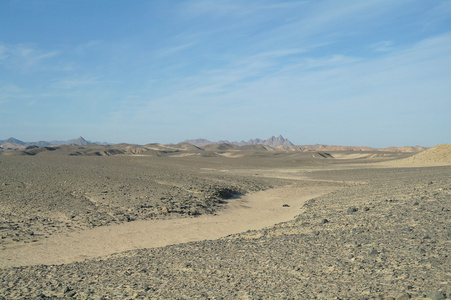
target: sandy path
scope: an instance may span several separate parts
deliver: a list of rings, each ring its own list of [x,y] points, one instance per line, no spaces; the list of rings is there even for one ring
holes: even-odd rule
[[[190,218],[170,220],[160,220],[138,221],[116,225],[107,226],[76,232],[56,235],[38,242],[11,246],[0,251],[0,267],[7,267],[44,264],[63,264],[112,254],[128,250],[157,247],[193,241],[216,239],[231,234],[268,227],[278,223],[290,220],[300,213],[300,209],[305,201],[333,191],[337,187],[300,187],[292,186],[257,192],[247,195],[240,199],[231,200],[226,209],[222,210],[216,215],[207,215],[196,218]],[[287,203],[289,207],[282,206]]]

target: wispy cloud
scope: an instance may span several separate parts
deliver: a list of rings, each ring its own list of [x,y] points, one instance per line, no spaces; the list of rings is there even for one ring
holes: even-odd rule
[[[302,48],[297,48],[293,49],[287,48],[289,49],[278,49],[266,52],[259,53],[255,55],[254,54],[254,58],[276,58],[290,56],[300,54],[309,51],[308,49]]]
[[[7,49],[5,45],[0,44],[0,61],[1,61],[7,58]]]
[[[391,41],[380,41],[369,46],[370,49],[377,52],[387,52],[393,50],[393,42]]]
[[[80,78],[69,78],[58,80],[52,84],[53,88],[54,89],[61,90],[72,90],[77,89],[84,88],[88,86],[98,85],[101,81],[97,78],[93,77],[82,77]]]
[[[285,11],[291,9],[298,8],[306,4],[302,2],[290,1],[281,1],[276,3],[271,1],[250,1],[246,2],[226,1],[213,2],[206,0],[193,0],[191,1],[187,1],[180,6],[180,10],[185,15],[190,17],[209,16],[215,17],[222,16],[240,16],[240,17],[259,14],[267,12],[275,13],[279,11]]]
[[[437,94],[430,90],[430,94],[434,99],[428,98],[429,103],[443,103],[444,90],[451,92],[446,82],[450,77],[445,75],[451,66],[450,35],[443,35],[423,40],[409,48],[396,51],[384,56],[367,59],[334,55],[321,58],[306,58],[296,66],[288,66],[275,72],[266,72],[266,60],[260,66],[250,63],[239,68],[220,69],[189,78],[173,87],[173,93],[168,93],[164,100],[153,99],[149,104],[143,100],[143,106],[139,111],[139,116],[152,115],[156,112],[172,111],[175,117],[186,114],[199,115],[194,111],[206,113],[214,107],[235,113],[234,119],[246,116],[269,114],[271,110],[281,112],[281,107],[286,107],[291,119],[296,113],[309,118],[306,113],[313,110],[319,113],[321,108],[314,108],[318,102],[340,110],[340,105],[359,112],[362,117],[372,119],[371,112],[388,113],[415,110],[426,105],[424,96],[433,85],[437,90]],[[405,99],[409,99],[410,106],[405,106]],[[256,76],[263,72],[266,76]],[[422,70],[415,73],[411,70]]]
[[[425,15],[423,18],[423,31],[427,32],[441,27],[442,23],[443,24],[449,23],[451,12],[451,1],[441,1],[436,3],[437,5],[430,9],[426,11]]]
[[[0,102],[16,108],[29,103],[31,94],[35,102],[32,107],[56,107],[54,111],[86,114],[116,128],[126,136],[123,125],[125,119],[131,131],[134,126],[172,131],[173,137],[183,130],[193,132],[197,130],[224,132],[231,127],[238,135],[244,129],[255,132],[273,127],[300,133],[299,120],[316,130],[324,126],[324,134],[330,136],[322,122],[340,124],[334,133],[340,128],[359,134],[348,120],[397,122],[396,116],[408,123],[411,113],[422,111],[426,120],[435,108],[426,108],[425,99],[443,110],[435,110],[436,115],[450,108],[445,96],[449,95],[451,39],[448,23],[451,9],[450,1],[431,2],[404,0],[356,1],[338,2],[333,0],[309,1],[234,1],[183,0],[169,5],[163,1],[149,1],[135,6],[120,4],[109,6],[111,14],[100,27],[95,12],[86,17],[92,31],[80,30],[71,18],[61,20],[72,31],[70,36],[57,30],[49,35],[36,36],[35,43],[27,43],[30,34],[17,32],[17,38],[0,40],[0,71],[9,76],[0,76]],[[117,18],[128,22],[125,27]]]
[[[93,40],[95,41],[91,41],[83,43],[80,44],[75,47],[75,51],[78,52],[84,52],[86,51],[102,44],[102,41],[98,40]]]
[[[4,45],[0,45],[0,63],[8,67],[23,71],[27,71],[37,66],[45,61],[53,58],[60,55],[60,51],[53,50],[51,51],[44,51],[37,48],[31,45],[26,44],[6,45],[2,44]]]
[[[158,58],[167,57],[172,55],[176,55],[185,50],[192,47],[197,43],[193,42],[187,42],[189,43],[180,44],[166,47],[160,48],[159,49],[154,51],[152,54]]]
[[[11,84],[5,84],[0,86],[0,103],[2,104],[6,104],[7,102],[11,102],[17,99],[18,98],[22,99],[31,97],[31,95],[26,93],[20,88],[17,85],[9,83]]]

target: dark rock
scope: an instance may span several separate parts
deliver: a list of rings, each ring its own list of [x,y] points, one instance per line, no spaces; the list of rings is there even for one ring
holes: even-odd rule
[[[368,254],[371,255],[378,255],[379,253],[380,252],[375,249],[374,249]]]
[[[71,291],[66,294],[68,297],[74,297],[78,294],[74,291]]]
[[[411,298],[410,294],[406,293],[402,293],[398,294],[395,298],[397,300],[406,300]]]
[[[354,207],[350,207],[347,209],[347,213],[350,214],[358,211],[358,208]]]
[[[439,300],[446,299],[445,294],[443,292],[436,290],[431,292],[427,295],[427,299],[428,298],[432,300]]]

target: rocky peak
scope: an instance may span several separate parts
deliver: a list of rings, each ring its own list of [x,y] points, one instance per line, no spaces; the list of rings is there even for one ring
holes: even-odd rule
[[[75,139],[67,142],[70,144],[72,144],[79,145],[79,146],[91,144],[91,143],[86,140],[82,137],[81,136],[77,139]]]
[[[219,144],[224,143],[236,145],[241,146],[260,145],[264,145],[272,147],[283,146],[293,146],[293,144],[287,139],[286,139],[280,135],[277,137],[273,136],[268,139],[264,140],[257,138],[255,139],[251,139],[246,142],[246,141],[237,142],[235,141],[232,142],[221,140],[217,142],[212,142],[208,140],[202,139],[186,140],[183,142],[193,144],[199,146],[203,146],[209,144]]]
[[[26,143],[13,137],[11,137],[5,140],[0,140],[0,144],[8,143],[21,145],[25,145]]]

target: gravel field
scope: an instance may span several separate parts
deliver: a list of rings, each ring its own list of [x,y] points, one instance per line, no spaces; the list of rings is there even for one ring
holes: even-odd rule
[[[53,234],[137,220],[179,218],[214,213],[225,200],[252,191],[262,190],[286,184],[288,180],[257,178],[236,175],[230,176],[225,172],[217,172],[221,159],[214,158],[213,169],[208,162],[213,159],[205,158],[193,162],[188,158],[123,156],[101,157],[67,156],[50,153],[43,153],[36,156],[0,156],[0,201],[2,208],[0,212],[0,246],[22,241],[33,242]]]
[[[32,157],[0,156],[2,175],[0,179],[2,242],[5,247],[39,240],[51,235],[98,226],[149,218],[183,218],[213,213],[224,206],[221,202],[238,194],[283,186],[295,182],[336,185],[343,188],[306,202],[295,219],[269,227],[227,236],[222,238],[149,249],[133,250],[95,259],[61,265],[43,265],[6,268],[0,269],[0,298],[9,299],[272,299],[451,299],[451,166],[412,168],[394,168],[371,165],[372,160],[335,160],[315,157],[310,154],[250,155],[240,158],[188,156],[184,157],[144,157],[140,156],[78,157],[42,153]]]

